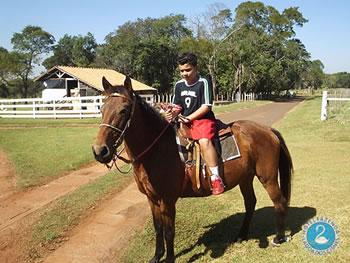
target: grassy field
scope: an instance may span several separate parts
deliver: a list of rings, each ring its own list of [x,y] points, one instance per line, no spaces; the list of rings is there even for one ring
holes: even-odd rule
[[[17,187],[22,188],[43,184],[62,175],[67,171],[76,169],[85,164],[93,161],[93,157],[91,151],[91,146],[96,135],[97,131],[97,125],[86,124],[85,120],[65,121],[59,120],[57,123],[53,120],[1,120],[0,124],[2,128],[10,124],[12,128],[8,127],[4,129],[0,129],[0,148],[6,152],[15,167]]]
[[[337,121],[342,124],[349,123],[350,121],[350,101],[329,101],[328,106],[328,118]]]
[[[280,122],[274,126],[281,131],[292,154],[295,170],[292,189],[292,195],[287,225],[293,237],[292,241],[277,248],[269,245],[269,241],[273,238],[275,230],[273,209],[272,204],[261,184],[255,180],[255,190],[258,201],[250,232],[249,240],[240,244],[233,243],[243,217],[244,208],[243,201],[238,188],[217,197],[190,199],[180,199],[177,205],[177,213],[175,247],[176,258],[177,262],[348,262],[350,258],[350,197],[349,193],[350,185],[349,173],[350,169],[350,124],[331,120],[324,122],[320,122],[320,113],[321,97],[314,97],[308,99],[291,112]],[[304,234],[303,227],[309,220],[322,217],[328,218],[333,221],[339,230],[339,244],[333,252],[322,256],[316,255],[304,247]],[[153,227],[150,219],[144,231],[136,234],[121,260],[115,262],[146,262],[153,256],[155,243]]]
[[[0,127],[16,128],[33,127],[54,127],[85,126],[92,125],[100,123],[100,118],[82,119],[16,119],[4,118],[0,118]]]

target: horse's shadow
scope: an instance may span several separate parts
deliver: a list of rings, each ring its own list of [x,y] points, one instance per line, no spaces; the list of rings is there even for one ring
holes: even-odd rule
[[[238,234],[240,226],[243,221],[244,213],[239,213],[221,220],[215,224],[205,226],[209,229],[199,238],[197,242],[190,247],[179,252],[175,257],[179,257],[188,253],[193,250],[197,246],[202,245],[206,246],[203,252],[193,255],[188,262],[193,262],[209,252],[212,258],[217,258],[223,255],[229,245],[235,242],[235,239]],[[269,244],[267,237],[276,233],[275,226],[275,215],[273,207],[265,207],[255,211],[252,221],[248,238],[258,240],[260,248],[267,248]],[[287,228],[292,236],[300,231],[301,231],[303,225],[310,219],[316,215],[316,209],[311,207],[290,207],[288,211]]]

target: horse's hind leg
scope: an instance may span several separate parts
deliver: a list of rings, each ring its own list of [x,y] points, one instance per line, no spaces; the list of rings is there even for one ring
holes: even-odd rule
[[[261,182],[268,193],[270,198],[274,204],[274,208],[276,215],[276,221],[277,233],[273,241],[273,245],[278,245],[288,240],[285,235],[285,222],[288,208],[288,204],[279,187],[277,177],[278,173],[276,168],[275,172],[270,172],[270,177],[266,178],[259,176],[258,177]]]
[[[241,193],[242,193],[244,200],[244,202],[246,213],[237,238],[237,242],[240,242],[244,240],[247,240],[248,236],[249,228],[255,208],[256,202],[256,198],[253,187],[253,177],[249,177],[243,181],[239,184]]]

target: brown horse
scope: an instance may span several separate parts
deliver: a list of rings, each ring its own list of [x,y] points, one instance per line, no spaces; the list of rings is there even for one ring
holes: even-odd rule
[[[191,196],[191,187],[184,187],[184,183],[190,184],[185,175],[185,165],[179,156],[175,131],[160,114],[133,92],[130,78],[127,76],[123,85],[113,86],[103,77],[102,83],[107,97],[102,108],[102,122],[93,148],[93,152],[96,160],[102,163],[109,163],[115,155],[116,148],[124,141],[125,148],[133,166],[135,179],[139,190],[147,196],[152,213],[156,237],[155,255],[149,262],[159,262],[165,253],[164,239],[166,243],[166,262],[174,262],[175,206],[177,199],[182,196]],[[257,177],[263,185],[272,201],[276,212],[277,234],[273,241],[277,245],[288,240],[285,234],[285,222],[291,190],[292,160],[284,140],[279,132],[274,129],[266,127],[250,121],[237,121],[231,127],[240,148],[241,154],[240,158],[226,162],[223,177],[227,191],[238,185],[244,198],[246,213],[237,240],[246,240],[248,236],[248,229],[255,209],[256,201],[253,186],[253,177]],[[198,196],[198,193],[192,192],[192,196]],[[204,191],[203,196],[208,195],[208,191]],[[279,173],[280,187],[277,181]]]

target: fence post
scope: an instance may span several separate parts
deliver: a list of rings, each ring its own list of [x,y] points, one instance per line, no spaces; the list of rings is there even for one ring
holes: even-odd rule
[[[56,120],[56,102],[54,98],[53,100],[53,109],[54,117]]]
[[[33,118],[34,120],[36,117],[35,109],[36,111],[35,104],[35,100],[33,100],[33,104],[32,108],[33,114],[32,112]]]
[[[100,96],[99,99],[99,113],[102,118],[102,116],[101,109],[103,105],[102,96]]]
[[[321,112],[321,121],[323,121],[327,119],[327,97],[328,93],[327,91],[323,91],[322,101]]]

